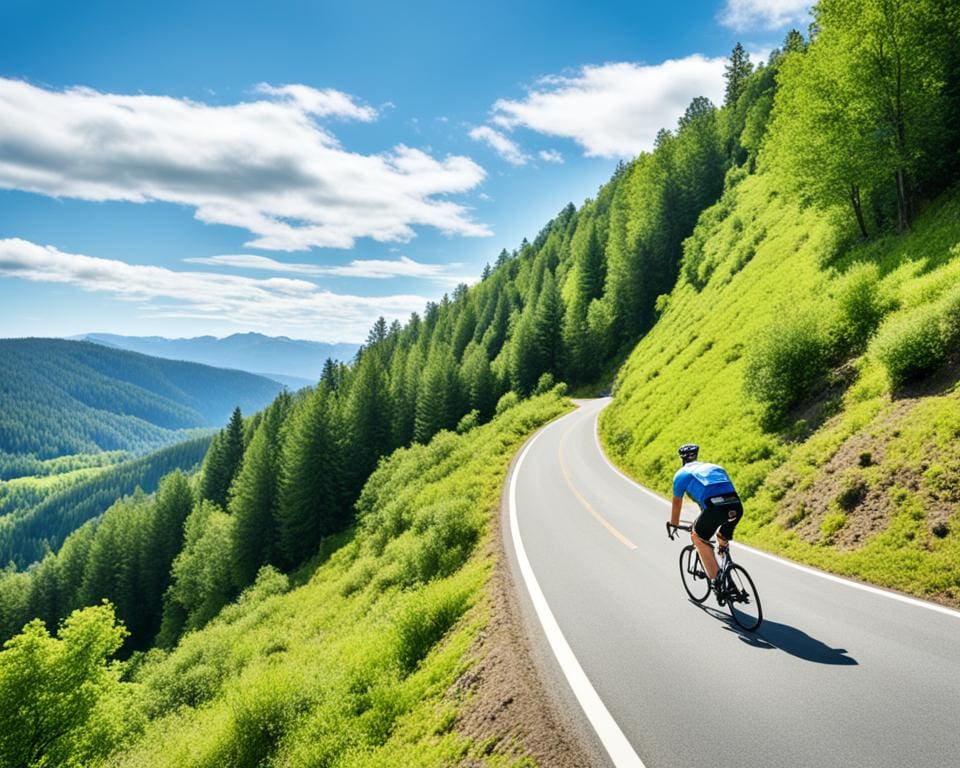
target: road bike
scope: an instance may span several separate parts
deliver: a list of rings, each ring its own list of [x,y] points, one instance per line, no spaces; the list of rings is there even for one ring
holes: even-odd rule
[[[683,585],[691,600],[701,605],[713,591],[716,595],[719,603],[728,607],[732,617],[738,626],[747,631],[754,631],[760,626],[763,617],[761,603],[755,586],[748,572],[741,566],[733,562],[728,546],[720,549],[720,560],[718,573],[722,587],[722,594],[717,594],[713,583],[705,571],[698,552],[692,543],[682,549],[680,555],[680,569]],[[674,539],[678,530],[692,531],[692,523],[683,521],[676,527],[667,522],[667,532],[670,539]],[[709,545],[714,546],[715,541],[711,540]]]

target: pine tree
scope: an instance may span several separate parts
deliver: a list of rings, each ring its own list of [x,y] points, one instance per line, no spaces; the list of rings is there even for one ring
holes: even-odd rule
[[[282,474],[277,514],[279,552],[285,567],[294,567],[315,553],[323,537],[341,529],[347,522],[343,501],[343,480],[342,449],[339,438],[341,430],[332,393],[321,384],[294,414],[283,449],[281,462]]]
[[[724,104],[728,106],[735,105],[743,89],[745,81],[753,71],[753,67],[746,52],[741,43],[737,42],[732,51],[728,62],[725,66],[725,72],[724,76],[726,83]]]
[[[260,567],[266,564],[279,564],[277,523],[276,519],[280,476],[281,432],[292,405],[292,397],[287,393],[282,393],[266,411],[245,453],[242,465],[232,488],[229,510],[235,520],[232,554],[236,582],[241,588],[252,583]]]
[[[351,494],[359,491],[366,479],[375,467],[379,457],[386,454],[391,446],[392,404],[386,375],[379,354],[365,354],[355,368],[350,388],[345,414],[348,431],[349,474],[348,485]]]
[[[201,485],[201,497],[210,500],[222,508],[226,507],[231,484],[241,464],[244,448],[244,424],[240,408],[236,407],[227,426],[212,443],[205,464],[203,478]]]

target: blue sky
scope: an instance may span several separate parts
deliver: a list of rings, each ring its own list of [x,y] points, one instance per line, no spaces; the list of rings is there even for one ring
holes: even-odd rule
[[[658,127],[671,125],[693,95],[722,95],[722,61],[737,40],[759,55],[777,45],[790,26],[806,26],[806,3],[793,0],[649,3],[487,2],[481,4],[356,2],[60,3],[7,0],[0,6],[0,336],[65,335],[94,331],[175,336],[253,331],[329,341],[360,340],[377,314],[403,318],[473,276],[502,249],[530,237],[569,200],[579,204],[609,178],[616,161],[648,148]]]

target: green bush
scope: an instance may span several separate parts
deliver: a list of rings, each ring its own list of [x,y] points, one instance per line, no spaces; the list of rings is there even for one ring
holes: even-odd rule
[[[519,397],[517,393],[513,391],[508,391],[498,400],[495,410],[495,415],[499,416],[515,406],[519,403]]]
[[[458,423],[456,429],[457,434],[464,434],[470,431],[479,425],[480,421],[480,415],[479,410],[473,409],[462,417]]]
[[[555,380],[553,374],[549,372],[545,372],[540,376],[534,391],[535,395],[545,394],[553,389],[555,385]]]
[[[846,513],[840,512],[827,514],[821,522],[820,530],[824,540],[828,541],[832,539],[836,533],[840,531],[845,526],[847,521],[847,517]]]
[[[778,424],[789,409],[804,400],[823,379],[829,364],[829,342],[816,316],[811,312],[787,316],[778,323],[767,327],[757,340],[749,356],[745,380],[746,392],[765,406],[765,421],[772,426]]]
[[[881,326],[871,346],[871,350],[886,369],[891,385],[896,388],[936,370],[945,360],[949,346],[956,340],[960,323],[960,290],[938,302],[921,306],[909,312],[892,317]]]
[[[836,296],[837,304],[837,315],[834,333],[841,351],[861,351],[887,313],[893,308],[894,303],[880,285],[880,274],[877,265],[872,263],[860,262],[851,267],[838,281]]]

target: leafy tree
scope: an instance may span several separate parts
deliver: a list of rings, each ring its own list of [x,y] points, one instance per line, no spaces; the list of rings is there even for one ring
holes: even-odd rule
[[[124,730],[115,720],[126,720],[131,724],[131,708],[109,706],[121,696],[118,669],[108,661],[122,644],[127,631],[116,622],[112,606],[106,604],[73,612],[65,621],[54,638],[39,619],[24,626],[23,632],[5,643],[0,655],[0,764],[5,766],[84,765],[105,757]]]
[[[158,644],[169,647],[173,645],[181,633],[202,627],[218,613],[237,593],[230,556],[233,546],[234,519],[210,501],[202,500],[192,511],[186,522],[183,548],[174,562],[172,570],[172,583],[166,594],[163,619]]]

